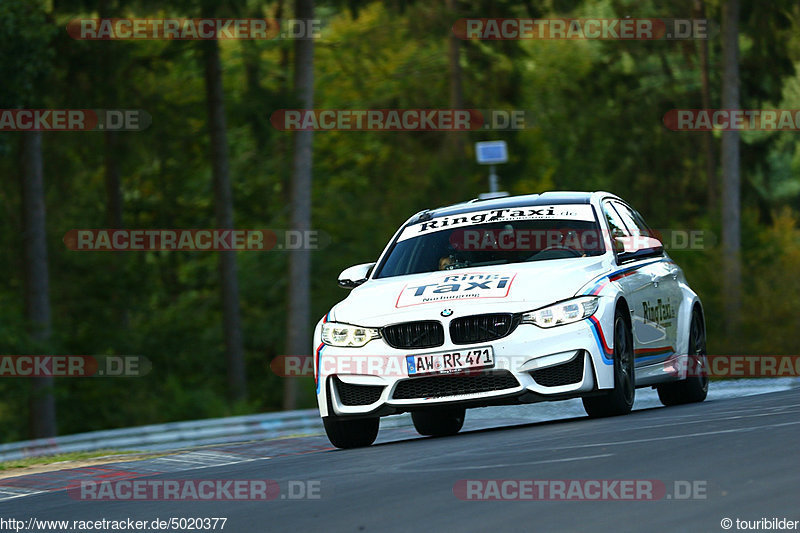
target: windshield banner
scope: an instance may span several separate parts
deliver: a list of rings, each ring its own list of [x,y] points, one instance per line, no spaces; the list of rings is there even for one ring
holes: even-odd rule
[[[448,229],[488,223],[521,221],[528,220],[562,220],[595,222],[593,210],[591,204],[568,204],[566,205],[541,205],[516,208],[493,209],[440,217],[407,226],[399,236],[398,242]]]

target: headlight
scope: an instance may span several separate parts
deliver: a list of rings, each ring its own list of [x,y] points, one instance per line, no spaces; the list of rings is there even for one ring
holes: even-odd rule
[[[547,328],[577,322],[594,314],[599,306],[599,298],[595,297],[580,297],[533,311],[523,313],[521,322],[536,325],[540,327]]]
[[[365,345],[371,340],[380,338],[379,330],[374,328],[368,328],[332,322],[328,322],[322,325],[321,338],[322,342],[328,345],[340,347],[360,347]]]

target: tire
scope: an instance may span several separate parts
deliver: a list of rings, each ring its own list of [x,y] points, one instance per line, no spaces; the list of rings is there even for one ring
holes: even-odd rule
[[[465,415],[465,408],[457,409],[422,411],[412,412],[412,420],[415,428],[420,435],[439,437],[457,434],[463,426]]]
[[[369,446],[374,442],[377,436],[379,428],[379,418],[345,419],[337,417],[323,417],[323,422],[325,430],[329,440],[335,447],[345,449]]]
[[[667,406],[703,402],[707,396],[709,381],[707,373],[699,370],[707,370],[708,366],[707,362],[706,339],[704,324],[700,313],[696,308],[692,314],[691,326],[689,336],[689,371],[699,375],[688,376],[682,380],[657,386],[658,397],[663,405]]]
[[[635,381],[633,341],[631,329],[622,310],[618,308],[615,313],[614,324],[614,350],[613,354],[614,388],[606,391],[601,395],[582,398],[584,409],[589,416],[595,418],[622,415],[631,412],[635,397]]]

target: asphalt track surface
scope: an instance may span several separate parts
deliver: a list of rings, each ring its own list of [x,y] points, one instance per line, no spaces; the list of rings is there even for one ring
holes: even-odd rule
[[[105,501],[79,501],[60,489],[0,502],[0,518],[75,520],[122,519],[148,520],[176,517],[227,517],[224,532],[294,531],[458,531],[462,532],[547,531],[672,531],[705,532],[725,531],[720,524],[723,518],[754,520],[765,518],[800,519],[800,387],[785,391],[667,408],[643,408],[625,416],[593,420],[583,417],[471,430],[446,438],[420,438],[409,427],[383,430],[376,446],[353,450],[332,450],[323,436],[245,444],[223,450],[235,457],[250,456],[246,461],[155,475],[162,479],[271,479],[279,482],[283,496],[269,501]],[[660,480],[666,488],[666,496],[654,501],[464,501],[454,495],[454,485],[466,479],[607,480]],[[319,499],[286,499],[289,481],[319,482]],[[698,482],[706,488],[702,498],[678,499],[674,482]]]

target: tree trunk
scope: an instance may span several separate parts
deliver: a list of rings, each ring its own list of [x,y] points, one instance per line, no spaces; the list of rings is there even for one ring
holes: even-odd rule
[[[450,105],[455,108],[459,109],[463,108],[462,73],[460,62],[460,40],[453,31],[448,31],[448,54],[449,66],[450,88]],[[448,14],[454,17],[457,15],[456,4],[456,0],[446,0],[446,6]]]
[[[47,344],[51,334],[51,313],[49,295],[49,283],[48,260],[46,241],[46,213],[43,177],[42,148],[42,132],[30,132],[22,134],[22,190],[24,233],[25,275],[25,295],[26,317],[29,324],[31,337],[39,347]],[[32,438],[54,437],[57,432],[55,402],[53,393],[54,381],[52,377],[32,378],[32,392],[29,409],[29,426]]]
[[[262,76],[261,69],[260,47],[256,41],[243,40],[241,44],[246,88],[245,94],[247,99],[254,103],[259,101],[263,106],[264,92],[261,83]],[[264,120],[264,116],[269,116],[265,109],[262,113],[261,108],[256,107],[260,112],[250,114],[250,125],[255,143],[256,152],[259,158],[267,157],[267,146],[268,138],[267,127]]]
[[[741,244],[740,211],[740,136],[738,131],[724,131],[722,135],[722,169],[723,179],[722,204],[723,297],[724,313],[727,332],[730,336],[736,333],[741,307],[741,265],[740,248]],[[726,109],[740,109],[739,89],[738,38],[739,0],[728,0],[723,4],[722,13],[723,62],[723,78],[722,107]]]
[[[289,46],[280,45],[278,50],[279,56],[277,72],[279,76],[278,83],[278,101],[282,105],[278,107],[293,107],[296,103],[290,99],[291,89],[289,85],[291,67]],[[282,135],[272,136],[272,150],[275,160],[284,161],[288,158],[289,152],[292,148],[290,144],[293,138]],[[287,172],[280,172],[280,201],[286,205],[290,204],[291,175]],[[275,12],[275,18],[280,21],[284,18],[286,0],[277,0]]]
[[[718,203],[718,190],[713,131],[702,132],[705,155],[707,182],[707,202],[709,213],[715,213]],[[710,88],[708,67],[709,63],[709,48],[708,39],[698,39],[700,67],[701,81],[701,90],[702,108],[707,109],[711,108]],[[694,0],[694,18],[699,19],[706,19],[705,0]]]
[[[280,46],[279,51],[278,72],[282,73],[286,73],[286,75],[282,76],[279,84],[281,97],[286,96],[289,92],[288,82],[289,62],[289,49],[285,46]],[[284,15],[284,8],[285,0],[278,0],[276,5],[275,18],[279,21],[283,19]]]
[[[301,355],[310,353],[309,349],[313,342],[309,326],[310,316],[310,291],[311,251],[300,249],[289,253],[289,271],[287,329],[287,339],[286,346],[288,355]],[[312,131],[296,131],[294,135],[293,176],[290,189],[291,211],[290,229],[294,231],[309,231],[311,226],[312,145],[313,137]],[[314,108],[314,73],[313,69],[314,41],[309,35],[294,42],[294,87],[301,107],[307,109]],[[283,402],[284,409],[296,409],[298,391],[296,381],[292,379],[285,379]],[[309,20],[314,18],[314,0],[295,0],[295,18],[302,20]]]
[[[218,43],[215,39],[202,42],[205,64],[205,80],[215,206],[216,224],[219,229],[234,229],[232,196],[229,170],[222,76]],[[246,380],[241,319],[240,314],[236,251],[220,251],[219,256],[219,264],[223,320],[223,331],[226,353],[228,390],[231,401],[238,401],[246,399]]]
[[[460,40],[451,29],[448,33],[448,53],[449,75],[449,104],[452,109],[463,109],[464,105],[462,82],[462,71],[460,63]],[[448,136],[449,143],[452,151],[451,154],[458,162],[459,166],[463,169],[463,162],[464,142],[465,136],[463,132],[451,132]],[[446,6],[447,16],[454,21],[458,19],[456,0],[446,0]]]
[[[120,148],[120,142],[119,133],[112,130],[105,130],[104,135],[104,145],[105,155],[104,159],[105,171],[106,204],[107,220],[110,228],[121,229],[123,224],[123,204],[118,156]],[[114,55],[114,48],[103,47],[100,52],[101,66],[110,80],[119,75],[118,63]],[[103,105],[110,107],[115,106],[119,100],[116,86],[110,84],[102,91],[103,99]],[[99,17],[110,18],[116,16],[116,10],[110,8],[107,0],[100,0],[98,10]]]
[[[119,163],[119,133],[107,129],[104,133],[106,206],[106,215],[108,227],[114,229],[123,229],[123,201]],[[109,305],[117,312],[120,326],[127,327],[129,323],[129,316],[125,301],[121,296],[120,291],[111,291]],[[114,261],[110,266],[115,276],[121,275],[125,259],[123,251],[114,251]]]
[[[106,198],[107,222],[112,229],[121,229],[123,225],[123,202],[122,198],[120,172],[118,162],[119,142],[118,133],[107,129],[104,133],[105,155],[105,176]]]

